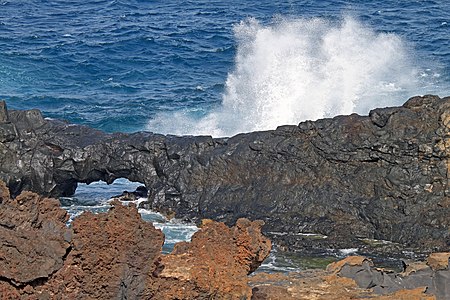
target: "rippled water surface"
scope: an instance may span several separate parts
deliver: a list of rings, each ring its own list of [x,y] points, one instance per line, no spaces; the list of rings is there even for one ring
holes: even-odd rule
[[[450,63],[449,30],[450,3],[446,1],[228,1],[77,1],[1,0],[0,5],[0,96],[13,108],[41,108],[48,117],[63,118],[109,131],[135,131],[144,129],[166,133],[205,133],[227,135],[242,131],[271,128],[280,123],[296,123],[306,118],[315,118],[354,110],[362,113],[370,107],[401,103],[413,94],[437,93],[443,96],[450,93],[449,67]],[[237,112],[250,116],[237,123],[231,117]],[[275,115],[267,116],[273,107],[279,107]],[[293,106],[295,114],[287,114]],[[347,110],[335,109],[343,105]],[[363,97],[368,103],[359,103]]]

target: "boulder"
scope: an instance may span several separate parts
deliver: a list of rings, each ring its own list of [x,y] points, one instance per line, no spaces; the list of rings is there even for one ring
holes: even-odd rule
[[[113,198],[122,201],[135,201],[139,199],[140,198],[144,198],[148,197],[148,191],[145,186],[138,186],[135,191],[131,192],[127,191],[123,191],[122,194],[111,197]]]
[[[433,253],[429,256],[427,260],[427,264],[435,271],[444,270],[448,269],[449,265],[450,252],[446,252],[444,253]]]
[[[448,284],[450,277],[450,270],[448,266],[448,261],[450,253],[432,253],[428,258],[426,262],[413,262],[407,265],[404,272],[400,273],[396,273],[377,268],[375,268],[370,260],[364,257],[349,257],[343,260],[328,266],[327,270],[338,276],[349,278],[354,280],[359,287],[365,289],[372,289],[374,293],[379,294],[394,295],[398,296],[398,299],[423,299],[413,295],[413,293],[425,293],[436,298],[438,300],[450,299],[450,289]],[[385,298],[388,299],[397,299],[395,298]]]

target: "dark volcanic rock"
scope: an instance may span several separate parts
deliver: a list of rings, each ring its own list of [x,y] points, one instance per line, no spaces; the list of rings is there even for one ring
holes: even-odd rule
[[[404,272],[398,274],[391,272],[386,272],[384,269],[374,268],[371,261],[363,257],[348,257],[343,260],[328,266],[328,270],[332,271],[340,276],[353,279],[362,289],[371,289],[377,294],[391,294],[403,290],[411,290],[423,287],[427,294],[434,295],[439,300],[450,299],[450,288],[449,284],[450,274],[450,270],[448,264],[450,253],[434,253],[430,255],[427,263],[423,262],[415,262],[406,266]]]
[[[73,194],[78,181],[88,183],[100,180],[110,183],[120,176],[143,183],[149,190],[149,207],[166,213],[197,220],[209,218],[233,224],[240,217],[265,220],[264,230],[279,244],[291,249],[323,247],[352,247],[362,244],[358,238],[371,238],[387,240],[426,250],[448,250],[450,246],[449,216],[450,210],[449,158],[450,150],[450,98],[425,96],[411,98],[401,107],[375,109],[367,116],[351,115],[301,123],[297,126],[282,126],[272,131],[248,133],[226,138],[165,136],[146,132],[131,134],[107,134],[87,127],[68,124],[60,121],[43,119],[37,111],[8,111],[9,124],[14,130],[0,144],[0,177],[6,182],[15,196],[23,190],[31,190],[46,195],[57,196]],[[318,233],[329,237],[325,239],[304,240],[302,232]]]
[[[320,270],[310,270],[295,272],[287,274],[272,274],[260,273],[250,278],[250,284],[253,288],[252,299],[257,300],[282,299],[289,300],[307,300],[311,299],[330,300],[364,299],[383,300],[442,300],[449,299],[448,286],[440,279],[439,275],[424,263],[413,263],[417,266],[408,266],[411,271],[398,274],[374,267],[371,261],[364,257],[358,256],[351,256],[329,265],[326,271]],[[448,268],[440,271],[447,276],[449,272]]]
[[[122,201],[135,201],[139,199],[140,198],[144,198],[148,197],[148,191],[146,187],[144,186],[138,186],[135,191],[131,192],[127,191],[123,191],[121,195],[117,195],[111,198],[113,198]]]

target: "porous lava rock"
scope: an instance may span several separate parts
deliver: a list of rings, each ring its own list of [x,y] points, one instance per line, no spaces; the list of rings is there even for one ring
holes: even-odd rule
[[[195,233],[190,242],[183,242],[176,244],[174,249],[170,255],[162,256],[158,264],[158,269],[154,274],[159,278],[164,280],[160,281],[162,288],[158,289],[158,295],[155,299],[212,299],[250,299],[252,292],[247,282],[247,276],[257,268],[269,254],[271,249],[271,242],[261,234],[261,227],[263,223],[259,221],[252,222],[247,219],[239,219],[234,227],[228,228],[225,224],[211,221],[204,221],[201,230]],[[187,285],[192,287],[192,291],[186,294],[187,289],[182,288]]]
[[[160,256],[164,239],[163,233],[159,230],[155,229],[151,223],[143,221],[135,206],[123,206],[117,201],[112,203],[112,208],[106,213],[93,214],[87,211],[74,220],[72,225],[73,235],[72,248],[63,266],[51,279],[48,283],[40,288],[39,293],[46,294],[53,298],[63,295],[69,299],[143,299],[148,286],[152,282],[151,278],[156,259]]]
[[[240,219],[232,229],[221,223],[205,220],[203,228],[193,235],[192,241],[179,243],[171,254],[165,255],[161,253],[164,237],[162,232],[143,220],[134,204],[125,206],[115,199],[109,212],[95,214],[87,211],[75,218],[71,225],[67,226],[68,216],[55,199],[43,198],[32,192],[24,192],[13,199],[4,183],[0,181],[0,299],[199,299],[250,299],[252,294],[247,275],[254,271],[270,253],[271,242],[260,233],[263,222]]]
[[[63,266],[65,257],[70,248],[70,230],[64,225],[68,218],[67,212],[59,207],[59,201],[52,199],[43,199],[32,192],[24,192],[14,199],[9,198],[9,192],[4,183],[0,181],[0,279],[18,288],[37,283],[43,278],[48,278]]]

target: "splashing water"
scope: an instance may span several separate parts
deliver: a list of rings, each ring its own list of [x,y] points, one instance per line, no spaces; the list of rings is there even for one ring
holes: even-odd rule
[[[235,68],[228,76],[221,106],[202,117],[195,117],[193,113],[186,111],[159,115],[149,122],[148,129],[164,133],[179,134],[204,134],[216,136],[228,136],[241,132],[275,129],[279,125],[296,124],[304,120],[311,120],[356,112],[364,115],[373,108],[400,104],[409,97],[420,92],[419,72],[414,67],[404,42],[394,34],[374,32],[353,18],[347,17],[337,24],[320,18],[291,20],[281,19],[268,26],[261,25],[257,20],[252,18],[235,25],[234,32],[238,46],[235,61]]]

